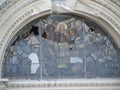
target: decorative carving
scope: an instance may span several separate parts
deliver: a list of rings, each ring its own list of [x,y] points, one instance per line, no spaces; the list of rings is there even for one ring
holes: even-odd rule
[[[31,14],[33,11],[33,9],[30,10],[20,17],[14,22],[5,34],[2,40],[1,39],[0,48],[1,48],[6,38],[9,33],[13,33],[10,31],[14,28],[15,28],[16,25],[22,20],[27,17],[31,16]]]
[[[16,13],[26,6],[36,1],[37,0],[31,0],[31,1],[22,5],[18,8],[16,9],[11,13],[9,15],[4,21],[4,22],[1,23],[1,26],[7,25],[6,24],[11,17]],[[13,6],[15,4],[14,2]],[[1,15],[1,11],[0,13]],[[17,3],[17,2],[16,1],[16,3]],[[9,8],[10,8],[10,7],[9,6]],[[1,18],[2,18],[2,17],[1,16]]]
[[[104,7],[106,7],[107,9],[111,10],[112,12],[117,15],[120,16],[119,14],[119,12],[116,11],[119,11],[119,8],[116,7],[117,4],[115,4],[114,3],[110,1],[106,3],[105,1],[101,1],[101,0],[94,0],[94,2],[96,2],[104,6]],[[118,6],[118,7],[120,7]],[[114,0],[115,1],[115,0]],[[117,1],[117,0],[116,1]],[[114,5],[114,6],[113,5]]]
[[[97,9],[95,11],[99,13],[101,15],[107,19],[105,20],[109,20],[118,30],[120,29],[120,25],[118,25],[118,23],[111,17],[105,13],[103,13],[105,12]],[[94,2],[98,2],[96,3],[100,4],[110,10],[114,13],[119,16],[119,14],[114,10],[113,9],[113,8],[108,5],[109,3],[104,2],[106,1],[97,0],[92,1]],[[84,3],[89,6],[89,5],[84,2],[84,0],[78,0],[83,3]],[[118,2],[120,2],[120,1],[115,0]],[[115,9],[117,9],[116,7]],[[93,10],[93,9],[92,8],[92,10]],[[101,18],[102,18],[102,17],[101,16]]]
[[[120,0],[110,0],[113,2],[117,5],[120,6]]]
[[[119,30],[120,28],[120,26],[109,16],[102,12],[99,13],[99,14],[106,18],[108,20]]]
[[[0,6],[0,13],[4,13],[6,10],[19,1],[20,0],[7,0],[1,5]]]
[[[119,12],[116,12],[116,9],[118,8],[113,9],[115,8],[110,7],[109,3],[106,3],[102,1],[98,0],[94,0],[94,2],[96,2],[102,5],[110,10],[115,14],[119,16]],[[115,22],[117,21],[115,21],[109,16],[104,13],[105,12],[100,11],[100,14],[107,18],[111,23],[113,23],[118,30],[120,29],[120,26]],[[120,1],[118,0],[114,1],[116,0],[110,0],[112,1],[116,3],[116,4],[120,4]],[[120,6],[119,5],[119,7],[120,7]]]
[[[90,86],[94,87],[98,86],[96,87],[101,87],[105,86],[110,87],[108,86],[112,87],[110,86],[119,87],[120,86],[120,82],[116,80],[117,81],[108,80],[104,81],[106,80],[101,80],[103,81],[99,80],[95,81],[97,80],[91,80],[91,82],[90,82],[87,80],[81,80],[83,81],[79,80],[74,80],[72,83],[71,80],[66,81],[68,80],[60,81],[62,80],[59,81],[41,81],[43,82],[37,81],[31,81],[27,82],[23,83],[25,82],[19,82],[21,83],[17,82],[9,83],[8,86],[8,88],[13,88],[18,87],[16,88],[23,87],[30,87],[28,88],[32,87],[47,88],[58,88],[56,87],[61,88],[63,87],[68,88],[72,88],[77,87],[75,88],[84,87],[90,87]]]

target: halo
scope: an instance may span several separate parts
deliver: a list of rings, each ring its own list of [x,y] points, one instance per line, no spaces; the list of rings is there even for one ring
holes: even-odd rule
[[[65,22],[61,22],[57,24],[57,31],[59,31],[59,27],[62,25],[64,25],[65,30],[69,29],[68,28],[68,27]]]
[[[77,27],[81,27],[82,26],[82,22],[79,20],[75,22],[75,26]]]
[[[51,27],[52,27],[54,31],[52,31],[53,33],[55,30],[55,26],[52,24],[47,24],[49,25],[45,25],[47,26],[45,27],[48,32],[51,32],[51,30],[50,31]]]

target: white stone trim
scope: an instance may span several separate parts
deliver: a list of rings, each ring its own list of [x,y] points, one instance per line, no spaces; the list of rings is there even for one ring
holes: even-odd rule
[[[73,79],[69,80],[71,79],[68,80],[64,79],[66,80],[62,79],[64,80],[51,80],[47,81],[45,80],[39,81],[31,80],[25,81],[27,80],[19,80],[9,81],[9,83],[7,85],[7,89],[9,90],[9,89],[13,90],[17,88],[17,90],[21,89],[21,88],[26,90],[29,89],[38,88],[40,90],[46,89],[49,90],[47,89],[51,90],[49,89],[56,90],[69,90],[67,89],[72,90],[119,90],[120,88],[120,79],[113,79],[115,80],[111,79],[77,79],[71,80]]]

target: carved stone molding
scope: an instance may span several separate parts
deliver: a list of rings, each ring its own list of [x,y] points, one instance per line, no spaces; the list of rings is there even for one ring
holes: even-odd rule
[[[117,7],[117,4],[112,2],[112,0],[105,0],[107,1],[101,0],[94,0],[94,2],[98,3],[110,10],[115,14],[119,16],[120,16],[120,12],[118,12],[120,9],[118,5]],[[119,3],[119,0],[114,0],[114,2],[118,1]]]
[[[87,79],[88,80],[82,79],[76,79],[74,80],[59,80],[53,81],[55,80],[47,81],[33,81],[35,80],[31,81],[32,80],[24,81],[25,80],[21,81],[23,80],[17,81],[10,81],[7,86],[9,87],[7,88],[13,88],[11,89],[18,88],[24,88],[22,89],[26,88],[30,88],[28,89],[33,88],[37,88],[41,89],[45,88],[47,89],[51,89],[51,88],[56,90],[57,88],[62,89],[64,88],[64,90],[68,89],[72,89],[70,90],[77,88],[75,89],[83,90],[85,86],[86,87],[88,88],[84,90],[89,90],[90,88],[96,90],[102,89],[103,90],[107,90],[106,88],[110,89],[111,90],[117,90],[119,88],[120,90],[120,82],[118,78],[118,80],[114,79],[116,80],[106,79],[89,79],[91,80]],[[99,87],[99,89],[96,88]]]
[[[113,2],[117,5],[120,6],[120,0],[110,0]]]
[[[9,33],[12,33],[12,29],[14,29],[17,24],[22,20],[27,17],[31,16],[31,13],[34,11],[32,10],[31,10],[27,12],[17,19],[11,26],[12,27],[9,27],[7,32],[5,34],[2,40],[1,39],[0,48],[1,48],[5,40]]]
[[[119,44],[120,39],[120,27],[119,22],[120,24],[120,18],[119,20],[120,17],[114,14],[113,13],[110,9],[105,6],[107,4],[103,4],[102,5],[100,1],[102,1],[102,3],[105,1],[103,0],[90,0],[92,1],[88,0],[78,0],[78,4],[77,2],[75,10],[79,13],[85,12],[85,13],[89,14],[94,17],[100,20],[97,20],[98,22],[103,20],[107,23],[104,23],[103,28],[104,26],[104,25],[106,26],[108,25],[106,25],[105,24],[109,23],[107,24],[109,24],[108,28],[111,26],[113,29],[110,30],[111,29],[106,29],[109,31],[106,32],[114,33],[118,33],[118,35],[116,34],[117,35],[112,35],[111,33],[111,36],[115,37],[113,38],[118,38],[115,40],[117,44],[118,42]],[[91,18],[93,19],[92,16]],[[97,1],[97,3],[95,2]],[[87,17],[89,17],[88,15]],[[120,45],[117,45],[119,46],[120,46]],[[116,32],[113,32],[114,31]]]
[[[113,3],[111,3],[111,1],[109,1],[109,2],[107,1],[107,2],[103,1],[103,0],[94,0],[96,2],[102,5],[113,12],[114,14],[118,15],[118,21],[120,21],[119,19],[120,18],[120,12],[118,12],[120,9],[119,7],[117,7],[115,5],[113,5]],[[108,20],[115,26],[115,28],[117,28],[118,30],[120,30],[120,25],[119,25],[119,22],[117,24],[116,21],[114,20],[114,17],[112,15],[110,15],[108,13],[106,13],[104,11],[100,11],[100,13],[98,13],[107,19]],[[119,2],[120,3],[120,1],[119,0],[116,0],[116,1],[114,0],[115,2]],[[113,6],[112,5],[113,5]],[[116,7],[116,8],[115,7]],[[107,14],[108,14],[108,15]],[[119,32],[118,33],[119,33]]]
[[[31,8],[24,13],[22,14],[24,15],[18,16],[20,17],[15,20],[17,21],[13,21],[15,22],[9,27],[7,31],[3,37],[3,38],[0,43],[0,48],[1,48],[3,44],[6,39],[6,38],[8,35],[8,34],[12,33],[12,29],[13,31],[14,29],[19,23],[19,22],[23,21],[27,18],[33,15],[40,13],[42,11],[44,11],[44,8],[43,10],[39,8],[39,10],[37,6],[41,7],[38,3],[36,6]],[[18,9],[19,9],[20,12],[20,9],[24,8],[26,5],[26,3],[24,7],[23,6],[15,10],[12,14],[10,14],[8,18],[5,20],[3,24],[1,24],[2,28],[4,28],[4,27],[9,20],[13,15],[14,14],[18,12]],[[28,4],[27,2],[27,5],[33,3],[33,2],[29,2]],[[45,7],[45,10],[50,9],[48,8],[46,9]],[[35,2],[36,1],[38,0],[33,0]],[[37,9],[38,9],[38,10],[37,11]]]
[[[2,4],[1,6],[0,4],[0,14],[3,14],[6,10],[19,1],[20,0],[7,0],[3,3]]]
[[[50,90],[74,90],[72,89],[77,90],[120,90],[120,79],[101,79],[95,78],[97,79],[73,79],[75,80],[70,79],[51,80],[41,80],[43,81],[35,80],[12,80],[4,79],[0,79],[0,90],[29,90],[27,89],[32,90],[45,90],[43,89]]]
[[[101,15],[111,22],[115,27],[116,28],[119,30],[120,30],[120,25],[114,21],[111,17],[106,14],[102,12],[98,13]],[[118,33],[120,33],[119,31]]]
[[[46,82],[48,81],[37,81],[39,82],[32,81],[22,82],[24,83],[20,82],[12,82],[8,83],[8,87],[40,87],[40,88],[44,87],[48,88],[49,87],[79,87],[88,86],[86,87],[90,86],[94,86],[92,87],[99,86],[120,86],[120,82],[116,81],[117,82],[113,81],[108,81],[110,80],[106,81],[102,82],[104,81],[100,82],[102,81],[96,81],[97,79],[94,81],[91,80],[87,81],[89,80],[83,81],[85,80],[81,81],[75,81],[75,79],[72,83],[70,79],[70,81],[64,81],[66,80],[60,81],[55,81],[57,82],[53,81],[48,82],[50,81]]]
[[[110,7],[109,4],[111,3],[107,3],[107,2],[103,0],[99,0],[87,1],[86,2],[83,0],[77,0],[79,1],[78,5],[78,7],[80,2],[81,2],[85,4],[87,8],[88,7],[91,8],[92,12],[91,10],[91,14],[92,14],[98,17],[103,18],[104,18],[109,21],[108,24],[109,22],[113,24],[110,25],[115,25],[112,27],[116,28],[116,30],[120,30],[120,24],[119,26],[120,19],[119,21],[120,15],[119,11],[118,13],[119,9],[120,8],[115,8],[115,6]],[[99,9],[96,5],[103,5],[101,7],[99,6]],[[119,17],[116,16],[115,18],[114,14],[117,14],[118,16]],[[107,8],[103,10],[104,9],[100,9],[103,8]],[[114,7],[115,10],[113,10]],[[111,15],[112,12],[113,15]],[[117,32],[120,33],[119,31]],[[89,13],[89,10],[88,11]],[[109,10],[111,11],[108,11]]]
[[[2,17],[3,19],[4,16],[3,14],[3,17],[1,16],[0,18],[1,23],[0,21],[0,26],[5,26],[8,20],[16,13],[26,6],[38,0],[27,0],[25,1],[29,1],[20,5],[14,10],[10,10],[8,17],[6,17],[5,16],[4,21],[1,20]],[[16,0],[12,0],[15,2],[16,1],[16,3],[11,2],[13,5],[14,7],[14,4],[18,3],[19,0],[17,2]],[[7,8],[6,6],[6,10],[10,8],[11,7]],[[8,6],[10,4],[11,5],[9,2]],[[4,10],[4,9],[3,8],[3,10]],[[1,11],[2,11],[2,10],[1,9]]]
[[[6,12],[7,12],[7,10],[17,3],[19,0],[7,0],[3,3],[2,4],[1,6],[0,4],[0,23],[2,22],[3,18],[3,16],[7,16],[3,14]],[[1,25],[2,24],[0,24],[0,25]]]
[[[26,5],[29,5],[30,3],[32,3],[38,0],[30,0],[30,1],[28,0],[29,1],[21,6],[22,6],[16,9],[11,14],[9,14],[9,16],[5,19],[4,22],[1,23],[1,26],[4,26],[8,20],[13,16],[14,13],[17,13],[17,11],[25,7]],[[114,13],[117,13],[117,12],[115,12],[115,10],[113,10],[113,8],[108,5],[107,4],[105,1],[104,2],[100,0],[99,2],[98,0],[94,0],[94,2],[100,3],[99,4],[102,4],[105,7],[113,11]],[[116,21],[113,20],[111,17],[105,14],[102,12],[101,13],[103,13],[103,14],[100,14],[104,16],[108,19],[108,17],[111,23],[113,23],[115,25],[115,27],[117,27],[118,29],[120,29],[120,26],[118,25],[118,23],[115,23]],[[17,0],[12,0],[12,1],[6,0],[6,2],[4,2],[5,3],[5,5],[4,4],[1,5],[1,8],[3,6],[7,8],[6,6],[8,5],[14,5],[15,4],[15,2],[19,2]],[[79,1],[82,2],[82,0]],[[98,10],[95,11],[98,12]],[[93,8],[94,10],[95,8]],[[11,3],[13,3],[11,4]],[[105,3],[104,3],[105,2]],[[108,3],[109,4],[109,3]],[[2,11],[2,10],[1,11]],[[104,15],[103,14],[104,14]],[[119,15],[119,14],[118,15]]]

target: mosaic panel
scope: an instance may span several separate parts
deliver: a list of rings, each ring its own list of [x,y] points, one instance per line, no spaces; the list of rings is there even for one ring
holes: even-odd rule
[[[2,76],[3,77],[11,79],[61,79],[86,78],[116,78],[120,77],[120,51],[113,43],[109,37],[105,34],[101,28],[92,28],[85,23],[84,18],[83,18],[75,16],[62,14],[54,14],[36,20],[30,23],[17,34],[14,39],[8,47],[6,51],[5,58],[4,57]]]

